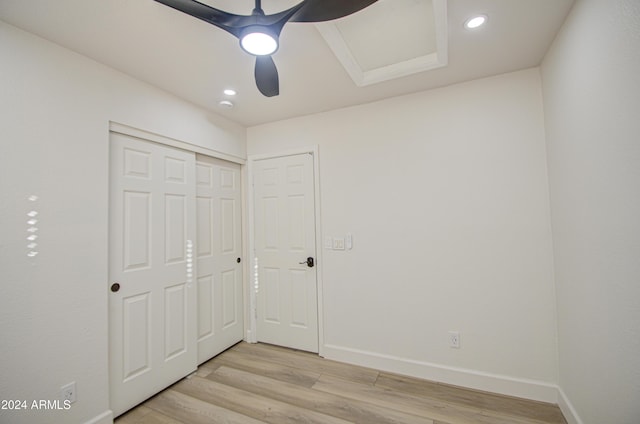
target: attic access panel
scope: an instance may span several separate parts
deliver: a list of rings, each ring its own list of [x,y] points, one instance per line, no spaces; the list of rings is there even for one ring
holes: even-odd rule
[[[318,30],[357,86],[365,86],[397,78],[446,66],[448,62],[448,51],[447,0],[381,0],[361,11],[344,19],[316,24]]]

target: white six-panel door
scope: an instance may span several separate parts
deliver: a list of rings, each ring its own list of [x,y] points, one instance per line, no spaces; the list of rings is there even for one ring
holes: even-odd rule
[[[316,258],[315,207],[313,157],[310,153],[254,161],[254,207],[255,255],[258,265],[257,321],[256,325],[258,341],[314,352],[318,352],[318,319],[316,266],[308,267],[307,258]]]
[[[197,215],[197,234],[196,253],[198,274],[197,279],[198,307],[198,364],[206,361],[242,339],[244,330],[243,309],[241,227],[241,201],[240,166],[226,161],[198,155],[196,166],[197,197],[196,201]]]
[[[110,401],[112,410],[116,416],[196,369],[196,289],[194,280],[191,244],[195,240],[196,214],[195,154],[118,134],[112,132],[110,160],[110,233],[109,264]]]

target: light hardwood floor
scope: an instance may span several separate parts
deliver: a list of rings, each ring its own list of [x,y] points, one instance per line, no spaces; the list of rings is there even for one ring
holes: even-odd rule
[[[474,424],[566,424],[558,406],[508,397],[450,386],[326,360],[313,354],[264,344],[249,344],[242,342],[200,366],[195,374],[184,379],[117,419],[115,424],[203,424],[222,423],[226,424],[295,423],[324,424],[341,423]]]

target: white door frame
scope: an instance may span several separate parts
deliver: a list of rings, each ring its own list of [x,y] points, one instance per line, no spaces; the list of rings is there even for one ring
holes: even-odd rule
[[[242,158],[190,143],[133,127],[113,121],[109,121],[109,132],[113,132],[142,139],[177,148],[199,154],[216,158],[230,162],[239,164],[242,166],[246,164],[246,160]]]
[[[255,249],[255,222],[254,188],[253,186],[255,161],[310,153],[313,158],[314,192],[315,213],[316,253],[317,269],[316,267],[318,314],[318,343],[319,355],[323,356],[324,337],[323,324],[323,295],[322,272],[323,268],[321,218],[319,172],[319,145],[307,146],[274,153],[252,155],[248,155],[247,168],[248,177],[247,182],[248,194],[247,198],[248,224],[249,268],[247,275],[249,299],[248,312],[248,321],[246,340],[250,343],[257,343],[257,302],[256,283],[257,271]]]

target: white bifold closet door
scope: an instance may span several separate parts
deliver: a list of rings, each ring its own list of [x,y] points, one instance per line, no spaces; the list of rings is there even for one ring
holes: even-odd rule
[[[240,196],[225,190],[230,186],[239,191],[239,166],[198,156],[197,163],[195,153],[117,133],[110,133],[109,294],[109,330],[110,404],[113,414],[117,416],[194,371],[199,363],[211,357],[242,338],[242,303],[240,251]]]
[[[226,161],[198,155],[196,165],[197,197],[196,201],[198,238],[196,252],[198,274],[197,283],[198,311],[198,363],[204,362],[242,339],[244,330],[243,313],[241,222],[241,199],[240,166]]]
[[[190,257],[196,235],[195,184],[195,154],[119,134],[111,133],[110,215],[110,285],[109,289],[110,359],[110,402],[114,414],[118,415],[196,369],[196,289],[193,279],[193,263]]]

